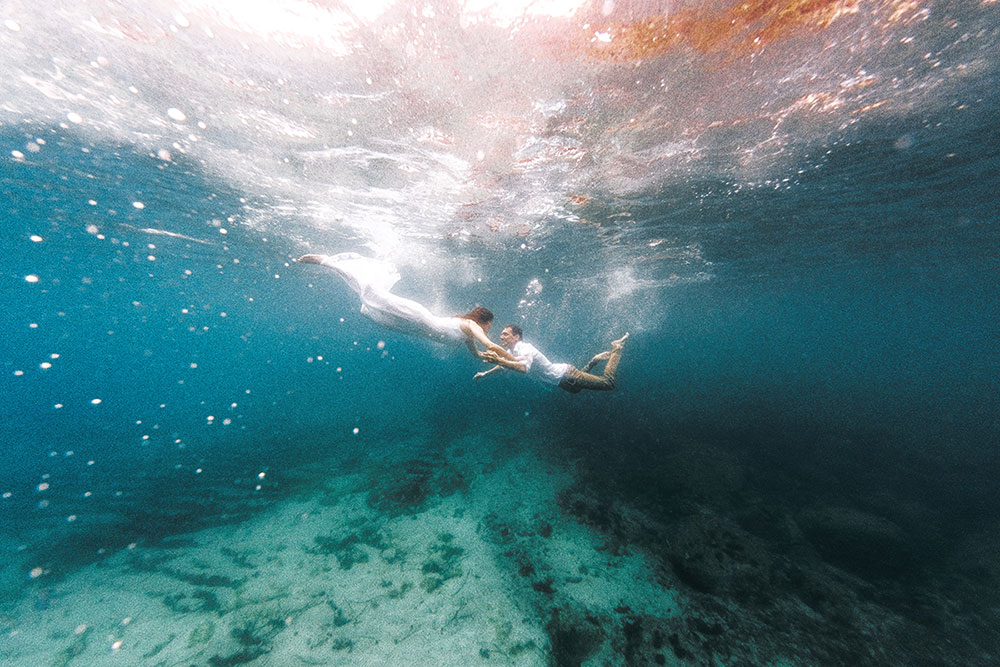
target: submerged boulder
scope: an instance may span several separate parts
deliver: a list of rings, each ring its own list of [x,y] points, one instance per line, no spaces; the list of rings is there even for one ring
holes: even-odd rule
[[[709,512],[703,512],[683,519],[675,524],[667,555],[677,577],[696,591],[747,601],[766,594],[771,588],[772,558],[762,542],[733,522]]]
[[[562,608],[554,610],[545,628],[549,636],[551,645],[550,662],[554,667],[580,667],[601,645],[606,638],[600,619],[593,615],[580,610]]]
[[[906,534],[898,525],[887,519],[851,508],[833,506],[802,511],[798,517],[798,524],[809,541],[826,561],[859,576],[870,579],[879,579],[899,576],[911,572],[915,564],[914,554]]]

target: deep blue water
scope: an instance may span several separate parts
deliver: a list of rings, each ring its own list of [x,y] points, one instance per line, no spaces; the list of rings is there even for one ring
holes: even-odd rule
[[[195,7],[180,32],[170,7],[101,9],[97,20],[140,36],[132,41],[92,30],[68,7],[41,27],[26,5],[11,7],[2,48],[20,50],[3,71],[11,96],[0,117],[1,396],[0,532],[19,569],[2,582],[8,603],[39,585],[28,571],[41,564],[56,579],[128,545],[241,518],[296,494],[297,472],[340,448],[386,458],[411,434],[442,442],[470,432],[524,436],[510,448],[538,448],[541,457],[577,461],[581,488],[602,503],[639,507],[664,525],[700,510],[728,517],[787,555],[787,545],[747,511],[748,504],[794,518],[824,506],[848,507],[894,523],[906,534],[907,556],[891,564],[802,525],[815,561],[894,592],[886,607],[941,591],[953,576],[958,619],[913,621],[956,639],[955,664],[984,664],[997,647],[995,612],[1000,564],[983,562],[958,573],[955,560],[972,534],[997,535],[1000,510],[995,490],[1000,434],[1000,242],[996,202],[1000,157],[996,8],[990,3],[925,3],[897,23],[885,22],[888,4],[776,42],[752,58],[729,61],[686,48],[636,62],[560,58],[495,92],[511,109],[493,107],[487,53],[513,73],[530,44],[473,46],[474,29],[427,28],[453,57],[434,59],[428,45],[406,55],[370,22],[353,53],[324,52],[319,40],[292,49],[288,39]],[[475,359],[380,329],[359,314],[356,298],[334,275],[289,261],[305,251],[375,253],[400,264],[399,292],[446,314],[484,303],[552,357],[579,365],[624,331],[631,331],[615,393],[570,396],[511,377],[474,384]],[[743,470],[740,486],[690,498],[663,481],[675,461],[700,447],[734,456]],[[70,28],[48,61],[31,49],[63,22]],[[794,107],[813,83],[841,104]],[[627,533],[619,539],[656,551],[650,540]],[[633,76],[671,84],[628,88]],[[713,89],[736,85],[731,107]],[[699,590],[726,603],[731,590]],[[962,586],[981,590],[980,609]],[[871,76],[858,90],[841,82]],[[134,82],[137,102],[120,101]],[[542,18],[524,29],[546,34]],[[586,155],[559,153],[562,141]],[[314,132],[279,131],[280,122]],[[711,128],[713,104],[723,129]]]

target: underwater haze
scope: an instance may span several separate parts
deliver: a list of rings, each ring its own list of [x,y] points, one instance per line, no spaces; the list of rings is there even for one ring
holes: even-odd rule
[[[6,665],[993,665],[1000,661],[1000,279],[1000,57],[1000,6],[993,0],[631,0],[279,0],[133,0],[36,3],[8,0],[0,7],[0,282],[0,662]],[[446,316],[484,305],[497,314],[492,339],[509,323],[552,359],[580,365],[628,331],[614,391],[570,394],[509,373],[472,381],[485,366],[466,352],[383,329],[360,313],[358,297],[332,270],[294,263],[294,257],[352,251],[395,264],[402,278],[392,290]]]

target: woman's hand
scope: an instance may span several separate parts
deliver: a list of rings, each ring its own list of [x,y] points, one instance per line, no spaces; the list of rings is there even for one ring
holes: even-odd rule
[[[487,347],[487,353],[492,354],[495,359],[505,359],[511,361],[516,361],[515,357],[505,348],[491,341]]]

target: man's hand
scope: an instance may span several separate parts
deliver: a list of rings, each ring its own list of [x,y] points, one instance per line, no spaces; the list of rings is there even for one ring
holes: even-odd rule
[[[491,350],[488,350],[480,354],[480,357],[484,363],[498,363],[500,359],[499,355],[495,352]]]

